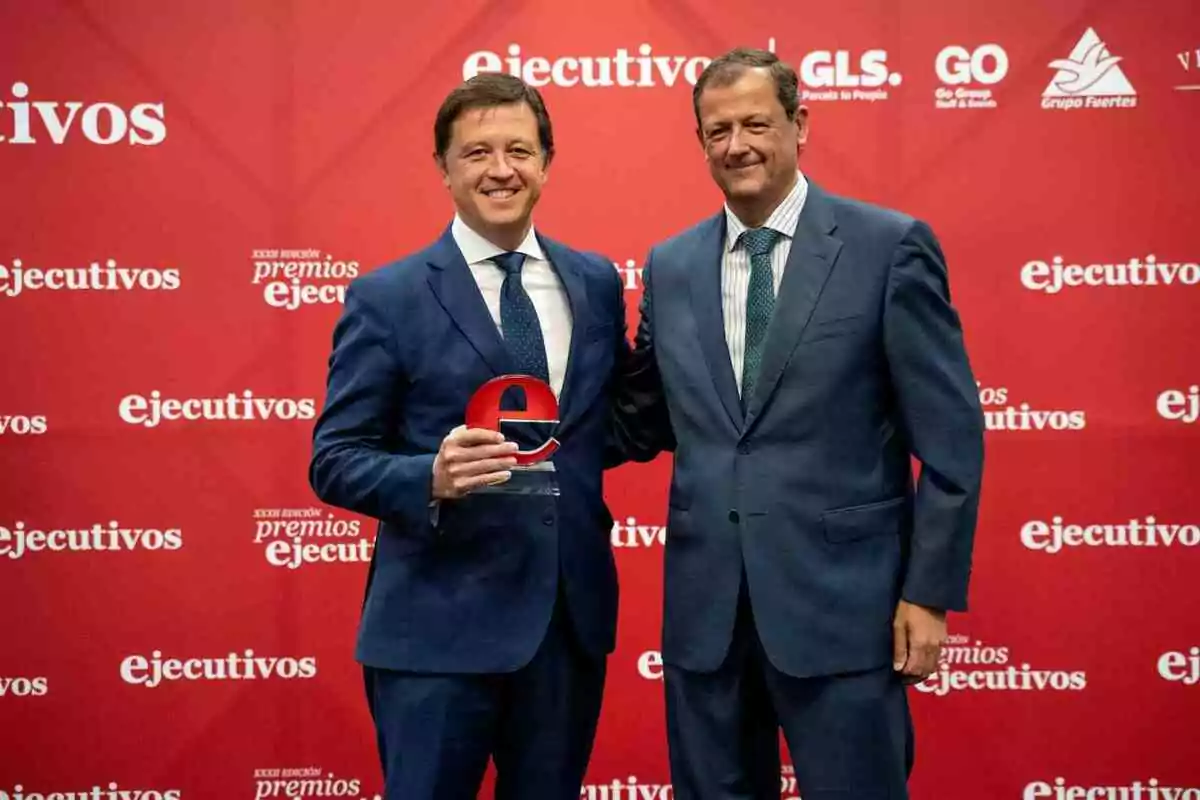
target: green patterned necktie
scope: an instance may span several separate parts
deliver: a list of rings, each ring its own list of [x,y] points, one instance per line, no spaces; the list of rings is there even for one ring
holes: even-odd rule
[[[750,257],[751,269],[746,302],[746,323],[741,395],[743,411],[749,407],[761,365],[765,341],[775,302],[774,282],[771,264],[771,255],[774,245],[782,234],[770,228],[751,228],[741,234],[742,242]]]

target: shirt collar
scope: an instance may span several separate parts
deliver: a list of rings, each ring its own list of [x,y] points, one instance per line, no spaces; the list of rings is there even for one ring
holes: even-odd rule
[[[808,184],[804,175],[797,170],[797,180],[790,192],[772,212],[762,226],[776,231],[789,239],[793,237],[807,193]],[[734,250],[742,233],[748,229],[727,204],[724,207],[726,222],[726,250],[730,252]]]
[[[498,255],[508,251],[496,245],[470,227],[457,213],[451,225],[451,233],[467,264],[472,265],[487,261]],[[524,239],[515,251],[522,253],[529,257],[541,260],[545,259],[541,246],[537,239],[535,229],[531,226]]]

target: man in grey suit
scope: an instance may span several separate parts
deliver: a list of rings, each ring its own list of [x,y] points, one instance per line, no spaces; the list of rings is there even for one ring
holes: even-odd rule
[[[778,798],[780,726],[793,758],[799,791],[806,800],[905,798],[914,749],[905,687],[935,670],[948,610],[965,610],[983,461],[983,420],[942,253],[930,227],[905,215],[830,194],[806,179],[797,166],[808,133],[807,110],[798,104],[796,73],[770,53],[740,48],[714,61],[699,78],[693,94],[698,133],[712,176],[727,198],[723,211],[652,248],[644,266],[645,287],[635,351],[625,371],[614,431],[624,454],[645,461],[664,449],[675,451],[667,525],[663,649],[672,779],[679,798]],[[911,457],[923,465],[915,488]]]

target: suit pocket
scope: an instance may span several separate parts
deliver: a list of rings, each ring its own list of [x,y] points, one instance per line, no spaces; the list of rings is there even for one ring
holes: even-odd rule
[[[814,321],[807,327],[801,339],[801,343],[806,343],[843,336],[857,331],[866,324],[866,314],[857,314],[849,316],[825,320]]]
[[[899,497],[878,502],[823,511],[822,520],[826,540],[831,543],[849,542],[886,534],[899,535],[905,512],[907,497]]]

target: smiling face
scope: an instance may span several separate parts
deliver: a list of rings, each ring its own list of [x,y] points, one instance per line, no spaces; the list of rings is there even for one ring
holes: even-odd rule
[[[481,108],[468,108],[451,125],[449,144],[439,162],[445,184],[449,189],[459,214],[472,229],[499,246],[515,250],[530,229],[532,212],[548,176],[547,156],[540,145],[537,117],[528,103],[520,102]]]
[[[773,78],[765,68],[746,68],[732,82],[705,87],[697,100],[698,132],[711,175],[724,194],[732,210],[748,225],[759,225],[785,197],[796,179],[799,152],[807,137],[807,109],[799,108],[794,119],[790,119],[780,101]]]

